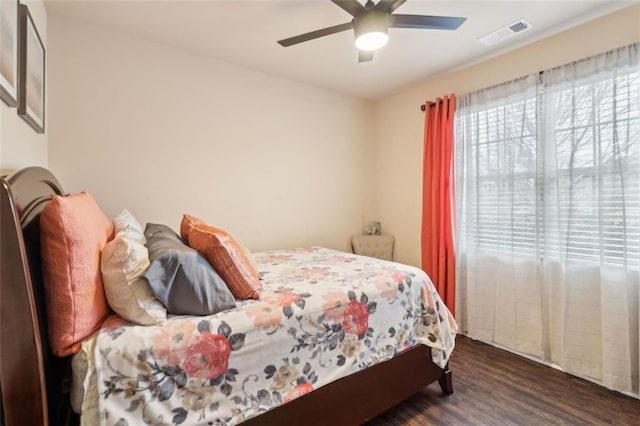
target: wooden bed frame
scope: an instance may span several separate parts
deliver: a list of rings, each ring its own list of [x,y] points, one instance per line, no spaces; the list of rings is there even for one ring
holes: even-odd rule
[[[70,357],[60,358],[51,354],[48,343],[45,304],[40,256],[39,214],[53,195],[64,195],[61,185],[52,173],[43,168],[33,167],[21,170],[0,181],[0,382],[4,425],[9,426],[26,424],[35,425],[65,425],[78,423],[78,416],[71,411],[69,397]],[[430,349],[425,346],[416,346],[387,361],[325,386],[295,400],[249,420],[247,424],[360,424],[388,409],[437,380],[445,394],[453,393],[451,371],[447,368],[443,370],[432,362]]]

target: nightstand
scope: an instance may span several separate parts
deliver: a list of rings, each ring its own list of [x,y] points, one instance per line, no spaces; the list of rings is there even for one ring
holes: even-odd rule
[[[393,260],[394,238],[392,235],[384,234],[382,235],[354,235],[351,240],[353,253],[355,254],[368,256],[386,260]]]

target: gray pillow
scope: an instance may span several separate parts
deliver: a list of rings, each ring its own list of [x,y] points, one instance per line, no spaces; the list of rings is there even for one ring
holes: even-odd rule
[[[168,312],[175,314],[200,315],[209,315],[236,307],[236,301],[224,282],[205,258],[193,249],[187,246],[177,233],[165,225],[148,223],[145,228],[146,246],[149,252],[150,265],[142,276],[149,284],[154,294],[166,307]]]

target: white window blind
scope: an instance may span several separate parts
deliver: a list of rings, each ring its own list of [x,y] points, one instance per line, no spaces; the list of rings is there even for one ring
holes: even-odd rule
[[[536,107],[536,98],[525,94],[521,96],[513,96],[505,103],[496,102],[478,111],[470,117],[473,135],[478,141],[474,145],[471,153],[478,175],[475,202],[477,212],[474,239],[476,244],[481,247],[498,249],[502,248],[517,251],[530,251],[535,249],[536,241],[536,129],[535,121]]]
[[[623,68],[549,86],[544,88],[547,136],[544,145],[555,157],[555,164],[548,167],[556,171],[555,181],[546,182],[544,195],[553,199],[546,204],[547,212],[546,252],[573,258],[595,258],[612,263],[625,262],[638,265],[640,258],[640,76],[636,68]]]

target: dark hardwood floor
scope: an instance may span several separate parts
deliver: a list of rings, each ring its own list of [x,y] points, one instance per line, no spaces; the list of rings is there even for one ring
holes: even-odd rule
[[[459,335],[456,340],[456,347],[450,362],[453,375],[454,395],[444,396],[436,382],[399,405],[368,422],[366,426],[401,425],[413,426],[422,425],[597,425],[605,424],[620,425],[640,425],[640,401],[521,357]]]

